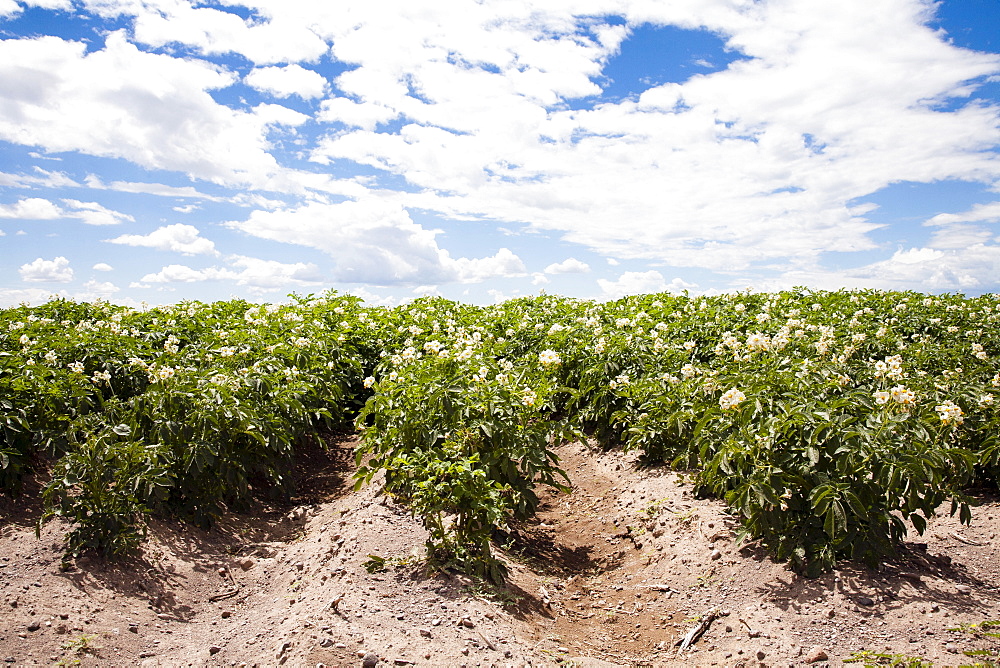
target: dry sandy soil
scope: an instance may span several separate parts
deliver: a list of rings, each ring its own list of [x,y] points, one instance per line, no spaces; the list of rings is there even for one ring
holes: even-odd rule
[[[951,629],[1000,617],[1000,504],[995,494],[983,493],[971,528],[945,516],[931,522],[927,533],[908,542],[900,558],[877,572],[849,564],[818,580],[798,577],[754,545],[735,546],[732,523],[719,501],[695,499],[676,472],[638,467],[634,457],[578,444],[563,446],[558,453],[576,488],[571,494],[545,493],[543,511],[503,547],[511,572],[510,584],[499,589],[476,584],[461,576],[425,573],[419,561],[425,535],[419,523],[372,485],[354,493],[351,478],[353,441],[331,439],[329,452],[315,451],[299,466],[299,495],[292,506],[226,519],[209,532],[170,522],[154,521],[140,556],[122,562],[80,559],[68,570],[61,570],[63,524],[51,522],[36,539],[33,528],[41,510],[33,493],[0,504],[0,665],[198,666],[439,665],[470,666],[581,665],[774,666],[839,665],[861,650],[921,657],[935,665],[972,664],[963,650],[1000,648],[998,639]],[[719,615],[683,653],[676,644],[712,610]],[[372,553],[389,559],[386,569],[370,574],[363,565]]]

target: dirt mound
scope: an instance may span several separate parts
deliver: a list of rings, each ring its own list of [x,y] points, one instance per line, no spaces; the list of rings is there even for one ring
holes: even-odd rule
[[[68,569],[61,567],[63,526],[53,521],[36,540],[37,502],[30,493],[18,501],[0,500],[0,661],[10,665],[362,665],[510,665],[572,663],[583,666],[651,664],[687,665],[838,665],[859,651],[915,656],[947,666],[973,662],[962,651],[998,648],[996,639],[954,628],[1000,618],[1000,562],[996,538],[1000,509],[996,498],[984,498],[970,528],[941,517],[894,562],[875,572],[849,564],[817,580],[799,577],[754,546],[735,547],[734,524],[719,501],[696,499],[677,473],[638,466],[634,457],[577,444],[558,449],[575,487],[571,494],[545,493],[539,517],[513,531],[501,547],[509,560],[511,582],[503,588],[486,587],[459,576],[424,573],[419,561],[426,533],[406,510],[380,495],[377,484],[353,492],[351,476],[353,441],[341,440],[301,462],[299,493],[294,506],[246,516],[231,515],[209,532],[173,523],[154,522],[140,558],[122,562],[82,559]],[[700,625],[702,631],[682,653],[676,644]]]

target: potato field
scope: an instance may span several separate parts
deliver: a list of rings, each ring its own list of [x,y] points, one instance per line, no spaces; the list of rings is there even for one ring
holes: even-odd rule
[[[685,472],[697,492],[724,499],[746,538],[756,539],[803,574],[819,574],[844,558],[876,563],[890,556],[907,532],[922,532],[933,513],[956,513],[967,523],[976,513],[964,491],[974,485],[994,485],[1000,466],[998,395],[1000,391],[1000,301],[994,294],[978,297],[875,291],[816,292],[802,289],[772,294],[744,293],[705,297],[658,293],[602,303],[544,295],[479,307],[428,297],[394,308],[365,306],[358,298],[334,293],[294,297],[286,304],[259,305],[239,300],[142,309],[61,300],[0,310],[0,490],[17,496],[29,474],[43,480],[44,521],[57,516],[70,520],[66,558],[88,551],[120,553],[138,546],[151,513],[208,526],[224,512],[288,493],[295,450],[321,431],[349,427],[360,431],[358,485],[384,470],[385,491],[408,507],[428,528],[427,562],[500,582],[506,571],[490,547],[493,533],[537,510],[539,486],[572,486],[552,450],[560,442],[590,437],[606,447],[638,451],[651,464],[666,462]]]

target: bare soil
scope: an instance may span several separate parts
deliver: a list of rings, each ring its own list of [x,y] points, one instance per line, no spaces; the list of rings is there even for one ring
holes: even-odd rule
[[[840,665],[860,651],[920,657],[941,667],[974,663],[963,650],[1000,649],[999,640],[954,628],[1000,618],[1000,505],[995,493],[982,492],[971,528],[946,515],[932,520],[925,535],[908,541],[899,559],[876,571],[849,563],[819,579],[800,578],[755,545],[735,546],[734,524],[719,501],[694,498],[682,476],[663,468],[641,468],[635,457],[582,444],[564,445],[558,452],[575,488],[571,494],[547,492],[537,519],[516,529],[500,547],[510,567],[510,584],[498,589],[455,575],[425,572],[420,561],[425,535],[419,521],[381,494],[377,483],[353,492],[353,441],[344,438],[306,456],[298,467],[299,493],[290,507],[263,509],[250,515],[231,514],[209,532],[171,521],[154,520],[140,555],[122,561],[83,558],[62,568],[64,525],[52,521],[35,537],[40,507],[31,489],[18,500],[0,499],[0,665],[169,666],[355,666],[378,659],[378,665],[520,666],[531,665],[799,666]],[[702,634],[682,652],[677,645],[690,630],[711,617]],[[365,566],[370,554],[387,558],[386,569],[369,574]]]

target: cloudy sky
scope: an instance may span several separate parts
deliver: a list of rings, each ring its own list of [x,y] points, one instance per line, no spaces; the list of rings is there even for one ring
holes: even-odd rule
[[[371,303],[394,303],[427,293],[481,304],[538,291],[598,299],[667,289],[706,293],[744,289],[870,287],[975,294],[1000,290],[1000,4],[995,0],[544,0],[376,0],[332,2],[301,0],[0,0],[0,305],[42,301],[51,294],[135,304],[237,298],[269,301],[333,288],[361,295]]]

